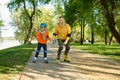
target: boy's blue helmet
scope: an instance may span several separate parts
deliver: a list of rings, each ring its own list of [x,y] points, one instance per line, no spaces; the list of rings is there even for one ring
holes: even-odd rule
[[[47,26],[46,23],[42,23],[41,22],[40,27],[46,27]]]

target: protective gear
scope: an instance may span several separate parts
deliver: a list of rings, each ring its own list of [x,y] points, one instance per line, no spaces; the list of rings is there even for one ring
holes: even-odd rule
[[[64,58],[65,63],[66,62],[70,62],[70,58],[65,55]]]
[[[60,62],[60,60],[56,58],[56,63],[59,64]]]
[[[63,46],[60,46],[58,50],[57,58],[59,61],[61,53],[63,49]]]
[[[68,55],[69,49],[70,51],[70,46],[68,45],[64,46],[66,47],[65,52],[65,53],[63,54]]]
[[[44,50],[45,48],[44,53],[44,58],[48,57],[47,56],[47,49],[45,47]]]
[[[54,36],[58,35],[54,33],[53,33]]]
[[[48,60],[45,56],[44,61],[46,63],[48,63]]]
[[[59,49],[60,51],[63,50],[63,46],[60,46]]]
[[[41,50],[36,50],[36,53],[39,53],[40,51]]]
[[[46,23],[42,23],[41,22],[40,27],[46,27],[48,25]]]
[[[37,59],[37,57],[36,57],[31,61],[34,63],[36,63]]]
[[[71,33],[70,33],[66,35],[68,36],[66,37],[71,37]]]

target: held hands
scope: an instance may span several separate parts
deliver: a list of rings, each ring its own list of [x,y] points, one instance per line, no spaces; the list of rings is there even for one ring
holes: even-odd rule
[[[56,41],[57,40],[52,40],[52,45],[55,45]]]

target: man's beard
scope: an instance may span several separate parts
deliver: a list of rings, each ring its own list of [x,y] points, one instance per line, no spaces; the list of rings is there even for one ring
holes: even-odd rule
[[[66,24],[64,23],[60,23],[60,26],[64,26]]]

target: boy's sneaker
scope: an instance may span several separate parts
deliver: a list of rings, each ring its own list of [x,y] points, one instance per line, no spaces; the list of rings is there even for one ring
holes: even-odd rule
[[[60,60],[56,58],[56,63],[59,64],[60,62]]]
[[[47,63],[48,63],[48,59],[46,58],[44,58],[44,62]]]
[[[64,56],[64,61],[66,62],[70,62],[70,58],[66,56]]]
[[[36,57],[31,61],[34,63],[36,63],[37,59]]]

